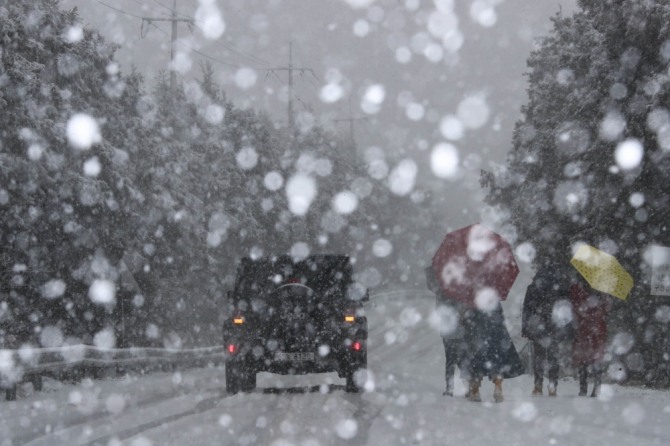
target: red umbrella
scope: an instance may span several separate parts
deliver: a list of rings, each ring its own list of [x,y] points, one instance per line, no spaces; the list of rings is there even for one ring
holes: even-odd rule
[[[432,259],[432,266],[444,294],[450,298],[454,298],[473,306],[484,307],[506,299],[511,288],[519,272],[511,246],[498,234],[480,224],[474,224],[447,234]]]

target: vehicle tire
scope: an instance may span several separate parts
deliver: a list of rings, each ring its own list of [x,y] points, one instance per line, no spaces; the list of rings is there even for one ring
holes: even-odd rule
[[[6,389],[6,400],[9,401],[15,401],[17,398],[17,386],[16,384]]]
[[[232,394],[237,394],[240,390],[240,382],[239,365],[233,363],[233,362],[228,361],[225,366],[225,377],[226,389],[227,393]]]
[[[358,370],[359,369],[354,369],[352,370],[347,372],[346,377],[346,384],[345,388],[346,392],[351,393],[356,393],[360,392],[360,388],[357,384],[355,379],[355,375]]]
[[[256,387],[256,372],[253,370],[249,370],[245,368],[242,372],[240,377],[241,384],[240,389],[244,392],[248,392],[253,391]]]
[[[226,389],[228,393],[235,394],[241,391],[244,392],[250,392],[256,388],[256,372],[242,362],[228,362],[226,365]]]
[[[356,375],[362,370],[367,369],[367,354],[362,359],[360,363],[347,369],[345,374],[346,382],[346,391],[353,393],[358,393],[363,390],[356,381]]]
[[[31,377],[31,381],[35,392],[41,392],[43,389],[43,383],[42,376],[37,374]]]

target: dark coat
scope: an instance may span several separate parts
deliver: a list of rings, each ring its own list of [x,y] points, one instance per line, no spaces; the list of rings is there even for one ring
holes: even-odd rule
[[[568,339],[572,336],[573,327],[569,322],[569,318],[553,318],[554,309],[557,304],[569,306],[569,279],[561,270],[561,266],[553,265],[543,265],[537,272],[526,291],[522,309],[522,336],[537,341],[549,337],[559,341]]]
[[[425,271],[428,288],[436,294],[438,307],[443,306],[448,306],[458,314],[459,322],[457,330],[443,338],[450,338],[457,342],[462,342],[463,354],[457,361],[463,377],[475,377],[480,378],[485,376],[494,377],[498,375],[504,378],[512,378],[524,374],[525,370],[505,325],[502,307],[499,302],[494,311],[488,313],[469,307],[455,299],[445,295],[440,286],[432,267],[427,267]]]
[[[464,309],[464,304],[455,299],[445,295],[438,281],[432,266],[424,268],[428,289],[435,293],[436,299],[436,309],[438,316],[442,319],[440,325],[440,335],[445,339],[462,339],[464,331],[461,321],[461,315]],[[450,320],[442,320],[446,318]]]
[[[576,329],[573,344],[573,366],[578,367],[592,365],[602,361],[605,351],[608,335],[607,318],[611,305],[611,298],[600,292],[591,289],[584,284],[573,283],[570,288],[570,298],[573,308],[573,312],[576,324]]]
[[[493,378],[497,375],[503,378],[512,378],[524,374],[525,370],[507,329],[505,324],[502,306],[498,303],[497,307],[489,313],[475,309],[468,309],[463,316],[463,323],[465,331],[464,341],[466,346],[465,359],[465,368],[470,377],[480,378],[486,376]]]

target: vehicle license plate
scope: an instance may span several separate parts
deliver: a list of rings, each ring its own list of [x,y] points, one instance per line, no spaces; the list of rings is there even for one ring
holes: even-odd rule
[[[290,353],[284,352],[276,352],[275,355],[275,361],[314,361],[314,352],[294,352]]]

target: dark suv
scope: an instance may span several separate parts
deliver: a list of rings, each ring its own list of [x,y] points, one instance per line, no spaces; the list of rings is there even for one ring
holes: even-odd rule
[[[341,378],[345,378],[347,391],[355,392],[360,390],[356,373],[367,366],[367,321],[361,306],[368,298],[368,291],[357,286],[353,280],[353,268],[348,255],[314,255],[297,262],[288,256],[257,259],[243,258],[238,265],[235,287],[229,295],[229,314],[224,323],[224,344],[228,353],[226,365],[226,387],[229,394],[256,388],[256,373],[263,371],[281,374],[298,374],[332,372],[337,371]]]

